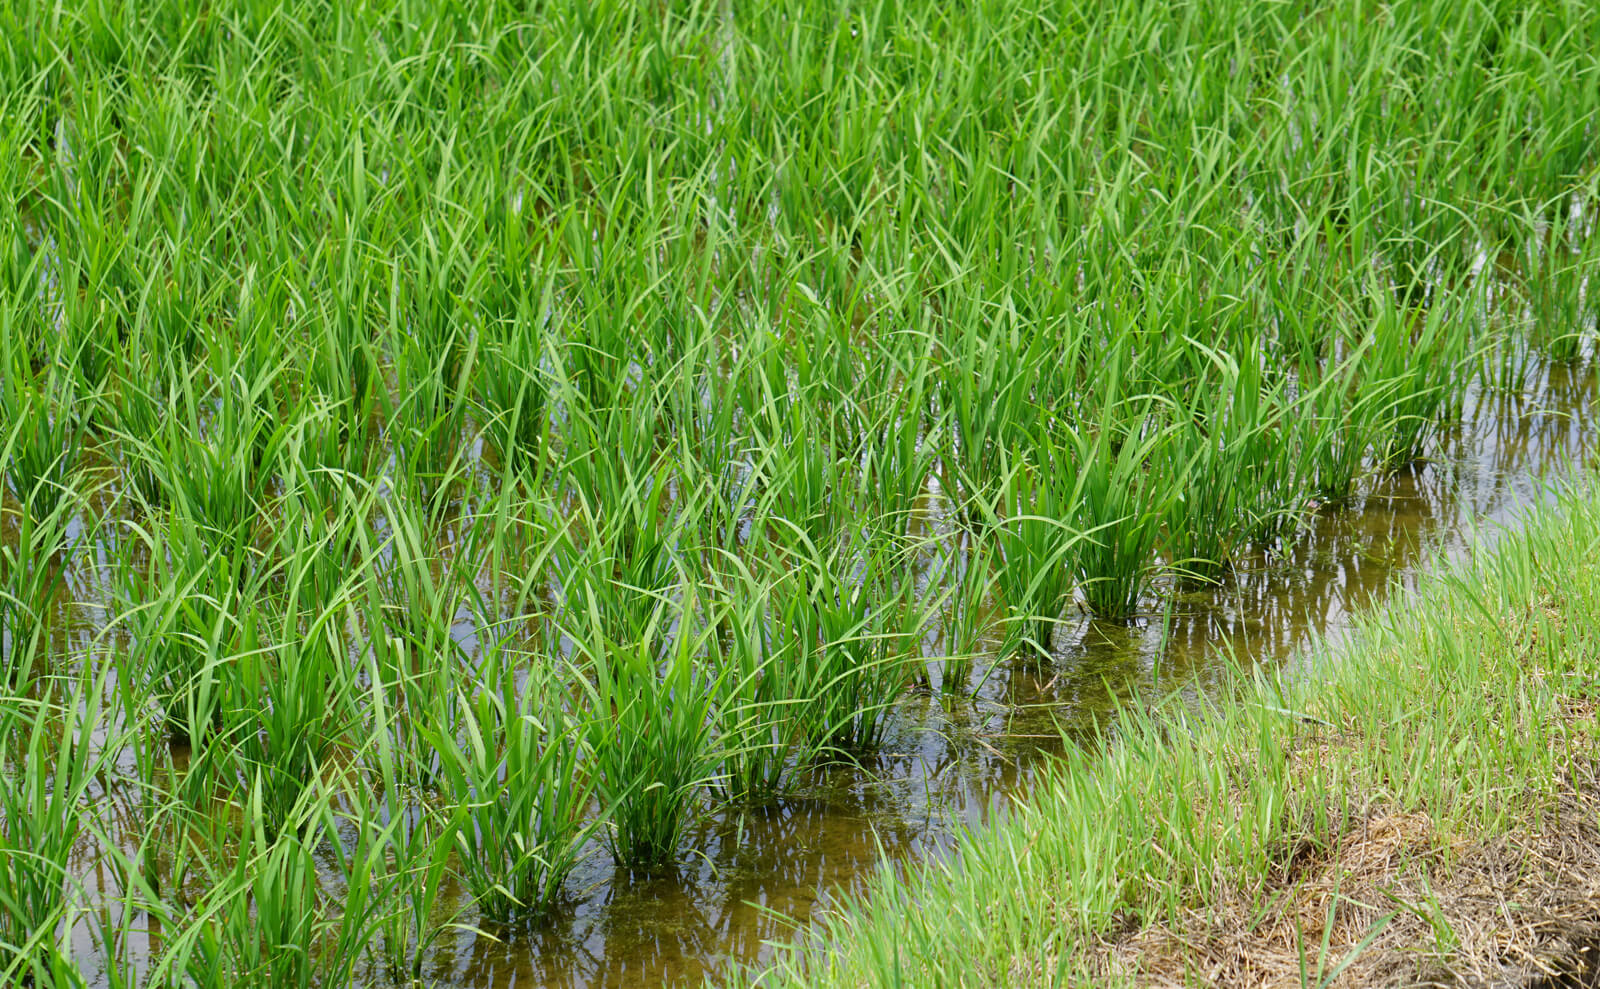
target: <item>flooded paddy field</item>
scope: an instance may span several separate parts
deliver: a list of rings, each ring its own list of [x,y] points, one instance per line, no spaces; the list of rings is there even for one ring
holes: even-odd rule
[[[1351,504],[1317,510],[1294,541],[1244,557],[1220,585],[1183,589],[1156,587],[1133,618],[1111,622],[1074,612],[1056,629],[1049,658],[988,657],[973,666],[956,694],[940,690],[941,665],[892,708],[880,752],[815,767],[793,795],[759,807],[713,812],[689,827],[684,841],[698,853],[666,871],[631,875],[612,864],[598,845],[572,874],[570,900],[534,924],[447,934],[427,959],[427,984],[482,987],[695,983],[734,962],[757,965],[779,944],[802,935],[811,916],[876,870],[899,861],[952,855],[962,826],[978,825],[1030,788],[1038,760],[1100,732],[1118,705],[1175,690],[1203,692],[1229,661],[1275,664],[1290,661],[1314,640],[1336,640],[1352,614],[1414,581],[1423,562],[1479,549],[1549,491],[1548,483],[1595,459],[1600,379],[1592,365],[1554,365],[1534,359],[1522,391],[1470,394],[1461,423],[1440,437],[1437,454],[1375,482]],[[102,898],[114,894],[99,846],[80,846],[72,864],[85,887]],[[110,819],[138,820],[139,790],[112,787],[90,799],[129,804]],[[57,620],[94,627],[96,608],[67,604]],[[78,932],[78,949],[93,954],[86,927]],[[454,886],[443,895],[468,900],[468,891]],[[330,862],[324,880],[337,884],[336,867]],[[473,634],[463,622],[457,638]]]
[[[0,67],[0,601],[1,981],[70,986],[629,985],[696,979],[760,961],[876,868],[956,854],[961,830],[1002,811],[1061,747],[1095,740],[1118,706],[1215,686],[1224,663],[1285,664],[1438,553],[1463,553],[1595,449],[1597,15],[1582,4],[1423,6],[1401,13],[1340,0],[1282,19],[1246,6],[1005,4],[981,17],[910,4],[865,11],[812,2],[563,10],[385,3],[345,11],[287,0],[232,9],[30,10],[49,43],[8,42]]]

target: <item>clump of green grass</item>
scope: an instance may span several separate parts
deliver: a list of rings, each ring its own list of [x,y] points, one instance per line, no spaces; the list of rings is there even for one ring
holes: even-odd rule
[[[951,353],[940,366],[937,395],[946,419],[947,448],[940,457],[958,482],[958,495],[978,519],[984,517],[977,501],[1006,475],[1014,451],[1028,442],[1028,425],[1035,415],[1035,397],[1030,386],[1043,359],[1044,334],[1025,339],[1016,323],[999,323],[985,335],[982,329],[986,324],[981,311],[974,311],[962,323],[962,336],[945,344]],[[1052,347],[1063,344],[1059,339],[1049,339]]]
[[[83,544],[83,532],[75,540],[71,534],[82,503],[76,477],[67,479],[72,486],[58,492],[46,490],[47,480],[33,490],[39,497],[26,500],[14,510],[0,499],[0,521],[11,536],[0,542],[0,684],[19,693],[49,657],[53,614],[71,568],[76,549]],[[12,431],[0,447],[0,459],[8,457],[18,433]],[[17,420],[19,429],[26,420]],[[40,511],[48,503],[48,512]]]
[[[476,376],[477,404],[504,468],[515,471],[546,461],[549,438],[549,395],[552,387],[545,366],[547,359],[545,349],[549,341],[547,318],[552,302],[547,294],[518,300],[507,325],[498,328],[491,343],[481,353],[482,368]]]
[[[346,911],[371,912],[375,946],[369,943],[377,971],[396,982],[421,980],[428,954],[438,939],[452,928],[461,912],[444,909],[445,883],[456,846],[451,822],[441,810],[415,799],[397,784],[396,775],[390,770],[376,792],[358,786],[350,795],[357,807],[350,821],[356,836],[348,849],[341,842],[334,845],[341,854],[340,871],[349,877]]]
[[[630,465],[596,467],[592,475],[607,497],[601,498],[581,488],[553,555],[564,596],[586,635],[602,635],[614,642],[631,642],[656,622],[660,602],[674,593],[682,578],[678,554],[684,531],[672,521],[669,505],[670,475],[664,465],[635,475]],[[685,503],[686,515],[697,513]]]
[[[878,747],[890,708],[915,675],[916,658],[911,646],[943,601],[921,597],[912,581],[905,577],[904,549],[886,536],[870,537],[857,545],[845,544],[830,552],[797,534],[788,548],[798,581],[788,587],[797,594],[781,602],[775,616],[790,630],[795,651],[786,661],[797,665],[808,688],[801,696],[807,709],[802,719],[814,741],[843,754],[868,751]]]
[[[425,736],[441,722],[448,725],[469,663],[466,646],[457,636],[457,623],[470,614],[483,612],[472,577],[477,554],[466,550],[445,557],[430,537],[444,508],[395,491],[375,513],[383,525],[374,532],[359,528],[351,534],[349,550],[371,576],[355,585],[357,608],[371,633],[363,657],[370,666],[373,686],[386,692],[393,715],[388,725],[394,743],[405,755],[399,762],[411,775],[408,783],[431,784],[440,770],[436,750]],[[349,505],[373,508],[373,495],[357,491]],[[469,546],[476,526],[468,519],[457,532]]]
[[[1215,581],[1248,545],[1280,524],[1275,515],[1300,508],[1291,499],[1304,498],[1303,479],[1296,475],[1301,434],[1296,428],[1288,376],[1271,383],[1263,380],[1267,356],[1259,351],[1237,355],[1210,351],[1216,375],[1202,378],[1208,386],[1197,390],[1186,402],[1174,401],[1176,422],[1163,454],[1169,462],[1154,467],[1181,479],[1166,520],[1168,564],[1189,581]]]
[[[305,989],[315,986],[352,984],[377,927],[379,912],[360,896],[349,896],[341,907],[331,906],[320,882],[316,840],[307,838],[312,821],[329,810],[329,795],[309,790],[293,811],[290,827],[275,831],[266,826],[260,790],[252,784],[242,798],[243,826],[218,830],[211,821],[207,838],[220,844],[207,849],[206,889],[188,911],[165,910],[162,903],[147,906],[165,927],[164,949],[145,977],[156,984],[212,979],[221,971],[236,983],[248,986],[289,986]]]
[[[140,494],[157,493],[151,503],[183,514],[203,530],[208,544],[224,547],[229,555],[242,554],[254,539],[256,527],[274,493],[276,461],[289,426],[263,407],[267,392],[276,387],[277,369],[262,369],[257,377],[246,367],[227,368],[227,377],[217,382],[199,368],[165,382],[166,414],[158,412],[161,393],[140,393],[143,383],[132,382],[119,407],[119,441],[135,448],[125,453],[142,464],[134,476]],[[155,433],[140,432],[154,426]]]
[[[1360,376],[1359,345],[1354,353],[1337,360],[1332,356],[1318,369],[1306,368],[1307,390],[1300,403],[1309,426],[1304,442],[1305,472],[1311,483],[1311,493],[1327,503],[1340,504],[1352,496],[1374,450],[1381,444],[1394,383],[1390,381],[1366,382]]]
[[[1359,333],[1360,389],[1386,393],[1382,419],[1385,428],[1376,448],[1379,463],[1392,467],[1418,459],[1438,429],[1459,414],[1460,402],[1471,367],[1471,336],[1452,329],[1450,322],[1463,316],[1443,301],[1418,312],[1391,303],[1387,295],[1376,294],[1368,298],[1372,312],[1370,325]]]
[[[958,543],[938,565],[939,584],[952,589],[941,624],[944,637],[943,656],[938,664],[938,677],[941,690],[947,693],[958,692],[981,685],[982,677],[974,685],[972,678],[973,667],[988,651],[992,615],[990,611],[995,581],[990,549],[979,540],[972,540],[963,547]]]
[[[808,722],[808,700],[814,687],[796,656],[795,628],[783,620],[783,602],[792,599],[784,585],[799,579],[791,573],[754,572],[735,559],[704,593],[721,618],[719,695],[714,709],[721,759],[713,785],[727,801],[749,805],[781,796],[796,769],[811,763],[819,750],[818,733]]]
[[[466,388],[475,350],[460,342],[466,331],[450,334],[433,349],[401,328],[394,327],[390,336],[397,381],[396,393],[385,412],[386,430],[394,452],[397,478],[407,495],[434,505],[448,500],[462,481],[466,472],[464,443],[469,407]]]
[[[123,544],[116,571],[120,621],[127,627],[130,641],[121,664],[127,682],[141,684],[140,694],[159,711],[168,732],[175,739],[202,748],[222,725],[223,710],[240,704],[235,656],[256,647],[254,627],[239,616],[248,579],[241,559],[230,558],[223,549],[207,547],[204,529],[192,519],[176,512],[163,519],[160,528],[138,529]]]
[[[0,382],[0,421],[8,424],[4,438],[4,480],[11,493],[30,515],[41,518],[48,516],[71,495],[85,446],[84,409],[74,408],[76,394],[70,379],[60,372],[47,372],[41,381],[35,378],[22,351],[8,346],[0,357],[4,362],[4,380]]]
[[[1593,200],[1575,195],[1566,209],[1555,208],[1550,222],[1533,224],[1534,235],[1527,237],[1524,261],[1528,275],[1525,291],[1530,318],[1529,335],[1536,347],[1556,361],[1570,363],[1580,360],[1586,353],[1586,343],[1592,336],[1600,306],[1595,277],[1600,260],[1600,237],[1596,236]]]
[[[281,615],[272,615],[258,602],[243,602],[245,636],[234,662],[235,691],[228,699],[238,706],[222,710],[220,734],[240,777],[254,782],[262,814],[271,828],[286,826],[305,789],[329,771],[334,757],[360,722],[354,701],[357,691],[354,665],[348,661],[345,638],[339,627],[351,610],[342,596],[327,603],[303,600],[314,590],[301,559],[291,558]]]

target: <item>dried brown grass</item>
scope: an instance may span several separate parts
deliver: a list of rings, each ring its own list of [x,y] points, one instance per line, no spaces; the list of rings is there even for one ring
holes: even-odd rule
[[[1554,802],[1542,794],[1540,821],[1481,844],[1443,833],[1428,814],[1369,806],[1322,848],[1304,842],[1283,851],[1281,868],[1260,885],[1223,886],[1209,906],[1184,913],[1178,925],[1155,925],[1106,941],[1096,967],[1115,980],[1153,987],[1197,985],[1257,989],[1297,986],[1569,986],[1597,984],[1591,957],[1600,947],[1600,777],[1595,763],[1561,781]]]

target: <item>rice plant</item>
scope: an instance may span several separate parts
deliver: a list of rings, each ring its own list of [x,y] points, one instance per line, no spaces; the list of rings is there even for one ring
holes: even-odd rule
[[[1568,209],[1554,208],[1551,222],[1532,224],[1534,234],[1527,237],[1525,250],[1528,275],[1525,292],[1530,316],[1529,336],[1536,346],[1555,360],[1569,363],[1580,360],[1595,329],[1596,313],[1600,311],[1600,291],[1594,276],[1600,268],[1592,201],[1574,196]]]
[[[1391,407],[1389,397],[1396,387],[1392,381],[1367,382],[1359,376],[1362,349],[1359,345],[1352,354],[1330,359],[1317,376],[1305,382],[1309,387],[1301,399],[1302,421],[1311,423],[1303,440],[1303,456],[1312,494],[1324,501],[1337,504],[1349,498],[1381,443],[1387,424],[1386,410]]]
[[[822,749],[821,732],[815,727],[812,700],[816,685],[796,654],[799,644],[795,629],[783,622],[782,601],[799,599],[787,586],[800,578],[766,568],[753,572],[739,560],[731,560],[704,591],[724,630],[718,645],[719,689],[714,711],[721,762],[712,785],[725,799],[738,804],[757,804],[782,795],[796,771],[811,763]]]
[[[261,811],[270,828],[286,827],[306,788],[313,785],[328,771],[333,757],[360,722],[354,703],[357,685],[342,626],[354,609],[343,594],[328,600],[308,600],[317,589],[308,572],[314,561],[304,549],[289,557],[281,610],[258,600],[239,602],[245,635],[234,661],[235,690],[220,714],[228,758],[241,779],[252,780]]]
[[[260,647],[249,614],[239,615],[247,581],[239,560],[230,558],[224,550],[206,546],[205,529],[187,516],[174,513],[153,530],[136,529],[122,544],[116,568],[117,592],[122,603],[118,618],[130,638],[120,666],[128,682],[141,684],[141,694],[158,712],[172,738],[201,749],[222,726],[223,711],[246,703],[238,696],[237,655]]]
[[[1016,464],[998,486],[1004,517],[983,505],[989,517],[983,545],[989,549],[994,567],[994,581],[1009,614],[1006,626],[1007,650],[1024,645],[1039,654],[1049,655],[1052,632],[1070,603],[1077,580],[1078,556],[1086,539],[1093,537],[1078,528],[1075,517],[1083,496],[1084,475],[1070,456],[1051,456],[1038,465]]]
[[[1216,378],[1183,403],[1176,402],[1178,420],[1164,454],[1171,460],[1159,468],[1182,480],[1166,521],[1169,564],[1187,579],[1214,582],[1252,540],[1273,529],[1275,513],[1299,507],[1284,503],[1285,489],[1290,499],[1305,496],[1295,475],[1300,439],[1287,376],[1272,385],[1263,380],[1266,355],[1259,352],[1236,356],[1203,348],[1214,363]]]
[[[397,784],[397,775],[388,771],[376,792],[359,786],[351,795],[357,807],[350,821],[356,836],[348,849],[341,843],[335,846],[341,854],[341,872],[348,875],[350,909],[369,911],[373,918],[370,934],[376,935],[376,945],[368,944],[379,972],[397,983],[420,980],[431,948],[454,925],[445,906],[445,883],[455,844],[449,818],[441,811],[422,802]]]
[[[7,346],[3,355],[6,365],[0,378],[0,422],[8,424],[4,438],[4,479],[11,493],[30,514],[41,518],[50,515],[71,493],[83,453],[85,438],[83,417],[94,396],[78,394],[71,379],[58,372],[47,373],[43,381],[35,380],[21,351]]]
[[[636,475],[628,464],[597,469],[593,476],[608,475],[605,483],[609,496],[601,501],[581,489],[552,556],[565,601],[587,623],[599,622],[598,627],[585,626],[585,634],[598,633],[618,642],[632,641],[654,622],[660,601],[671,593],[682,578],[677,557],[681,532],[669,507],[670,476],[665,466]],[[681,493],[679,507],[688,518],[697,514],[685,493]]]
[[[811,668],[818,711],[814,716],[830,749],[847,754],[874,750],[880,742],[892,707],[921,667],[912,648],[931,614],[936,614],[943,604],[942,598],[923,599],[908,576],[898,548],[886,541],[869,544],[858,551],[844,550],[836,557],[817,559],[815,546],[797,560],[811,608],[787,614],[796,631],[803,667]]]
[[[988,545],[975,539],[963,546],[958,543],[941,563],[939,583],[950,588],[950,597],[941,623],[944,637],[944,654],[939,665],[940,690],[948,693],[979,689],[986,675],[972,680],[973,665],[986,657],[990,645],[991,599],[995,585],[995,569]]]
[[[692,596],[679,605],[663,597],[655,600],[646,624],[619,639],[610,635],[596,600],[590,596],[571,602],[573,610],[567,619],[581,673],[585,733],[591,753],[596,792],[607,818],[605,837],[615,861],[626,867],[646,869],[665,867],[677,858],[679,840],[694,811],[698,793],[711,779],[722,758],[713,730],[712,707],[720,691],[717,676],[701,664],[703,647],[713,627],[699,619]]]
[[[9,508],[0,505],[0,524],[15,519],[15,528],[5,525],[8,537],[0,541],[0,685],[23,694],[23,687],[49,657],[53,615],[64,590],[76,547],[82,544],[82,532],[76,540],[71,536],[80,507],[80,494],[73,489],[47,494],[39,487],[41,496],[14,514]],[[51,506],[48,513],[41,513],[38,508],[47,503]]]
[[[331,905],[321,885],[315,843],[305,837],[310,822],[327,812],[327,793],[309,789],[291,813],[291,826],[276,832],[264,826],[260,791],[253,783],[243,797],[244,826],[226,831],[226,859],[210,864],[209,887],[189,912],[167,919],[173,926],[163,952],[147,978],[154,984],[208,983],[224,972],[231,982],[248,986],[290,986],[302,989],[331,984],[351,984],[375,933],[379,912],[354,895],[339,906]]]
[[[122,441],[135,447],[133,455],[153,476],[161,501],[194,522],[210,546],[225,547],[229,555],[241,554],[254,538],[256,527],[273,493],[277,457],[289,424],[275,420],[260,404],[275,385],[276,369],[267,369],[256,379],[244,377],[244,370],[230,369],[228,378],[213,383],[198,368],[167,383],[167,408],[154,434],[122,433]],[[129,424],[137,428],[150,425],[151,410],[147,407]],[[150,399],[136,395],[126,400],[134,409]]]
[[[1370,325],[1359,339],[1367,344],[1359,357],[1363,389],[1387,391],[1383,416],[1387,428],[1376,451],[1381,465],[1396,466],[1416,459],[1439,428],[1457,416],[1474,346],[1469,335],[1451,330],[1450,322],[1465,317],[1466,307],[1440,303],[1418,314],[1392,304],[1386,295],[1372,295],[1368,301],[1374,314]]]
[[[777,696],[768,695],[754,710],[789,723],[778,735],[778,750],[815,758],[827,755],[850,756],[872,750],[879,742],[892,705],[912,680],[921,664],[911,645],[943,606],[944,597],[920,598],[905,573],[903,548],[890,537],[875,535],[830,547],[816,545],[799,527],[780,527],[773,545],[788,576],[767,583],[765,620],[773,626],[763,647],[773,667],[764,671],[747,657],[740,664],[747,678],[753,668],[776,682]]]
[[[0,765],[0,878],[0,944],[5,948],[0,976],[17,985],[71,985],[82,978],[68,946],[68,932],[78,913],[89,907],[75,886],[71,864],[72,853],[89,828],[89,798],[121,747],[120,737],[94,738],[104,730],[104,675],[59,681],[56,689],[43,691],[34,699],[9,698],[0,708],[0,735],[7,739]]]
[[[1151,555],[1160,538],[1162,524],[1185,479],[1182,475],[1151,470],[1150,465],[1167,458],[1165,449],[1172,441],[1173,431],[1159,407],[1147,401],[1126,410],[1109,409],[1106,421],[1082,428],[1068,428],[1063,438],[1067,456],[1079,464],[1081,496],[1077,503],[1077,527],[1085,535],[1075,560],[1080,589],[1091,613],[1104,618],[1125,618],[1135,612],[1152,566]]]
[[[547,668],[534,667],[521,685],[510,657],[502,654],[485,665],[483,686],[454,707],[455,719],[436,714],[423,735],[438,754],[440,787],[454,808],[448,831],[455,843],[461,876],[487,918],[497,921],[545,913],[559,901],[563,882],[577,862],[586,840],[600,822],[587,813],[598,783],[597,771],[585,746],[585,729],[565,709],[560,688]]]
[[[479,558],[466,546],[446,558],[430,539],[432,515],[420,500],[395,494],[383,504],[381,517],[388,530],[372,533],[360,528],[352,533],[351,558],[367,569],[370,576],[356,585],[354,597],[367,628],[374,631],[366,640],[364,654],[375,689],[386,690],[393,716],[389,726],[395,742],[407,755],[401,764],[414,776],[408,782],[430,784],[439,770],[437,754],[425,736],[439,716],[449,723],[467,662],[466,651],[456,632],[458,618],[484,609],[475,605],[477,591],[471,577]]]
[[[432,505],[448,498],[463,480],[467,469],[463,453],[469,405],[465,394],[466,374],[471,367],[472,349],[461,346],[453,333],[442,345],[442,353],[432,352],[404,331],[393,331],[394,364],[398,381],[397,392],[385,414],[388,435],[396,462],[396,475],[408,494]]]
[[[545,366],[547,333],[545,328],[551,303],[547,294],[539,298],[520,301],[509,325],[500,329],[495,340],[482,353],[483,368],[477,375],[477,403],[504,467],[513,470],[545,459],[549,440],[549,396],[551,387]]]

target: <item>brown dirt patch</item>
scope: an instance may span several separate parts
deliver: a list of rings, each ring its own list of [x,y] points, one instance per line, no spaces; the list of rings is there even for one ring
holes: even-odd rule
[[[1303,986],[1518,986],[1548,989],[1600,984],[1600,778],[1593,765],[1563,782],[1553,807],[1546,794],[1539,801],[1546,809],[1538,823],[1485,843],[1464,842],[1440,833],[1428,815],[1372,806],[1322,848],[1305,844],[1284,850],[1278,874],[1256,887],[1224,888],[1211,907],[1185,914],[1178,925],[1145,928],[1111,939],[1094,967],[1144,986],[1294,987]]]

